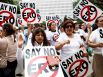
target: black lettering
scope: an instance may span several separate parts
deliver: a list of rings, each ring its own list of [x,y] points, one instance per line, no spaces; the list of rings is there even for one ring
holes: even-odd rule
[[[35,9],[35,3],[30,3],[30,7],[34,9]]]
[[[20,8],[22,9],[28,7],[28,3],[20,3]]]
[[[0,14],[0,22],[4,21],[3,20],[3,18]]]
[[[35,49],[38,53],[39,56],[40,52],[41,48],[35,48]]]
[[[14,17],[10,17],[12,18],[9,18],[9,23],[14,24],[15,20]]]
[[[23,9],[23,3],[20,3],[20,8]]]
[[[48,55],[56,55],[55,51],[56,52],[54,49],[54,48],[50,48],[50,54]]]
[[[88,21],[89,20],[89,16],[87,15],[83,15],[82,18],[84,21]]]
[[[76,59],[80,59],[80,56],[78,52],[75,54]]]
[[[81,57],[85,57],[83,55],[83,51],[81,50],[80,49],[79,53]]]
[[[83,1],[79,4],[83,7],[87,4],[88,4],[88,1],[86,0],[81,0]]]
[[[9,11],[15,14],[16,12],[16,7],[10,6],[9,9]]]
[[[79,16],[79,15],[81,8],[78,6],[73,13],[77,16]]]
[[[50,55],[55,55],[56,53],[55,49],[53,48],[44,48],[44,54],[49,56]]]
[[[35,18],[36,16],[35,12],[31,13],[29,12],[25,13],[27,12],[23,13],[23,19],[25,19],[28,15],[29,17],[30,18]]]
[[[56,17],[52,17],[52,20],[57,20],[57,18]]]
[[[64,69],[67,69],[67,65],[66,62],[62,62],[62,67],[63,65]]]
[[[69,73],[70,77],[75,77],[76,75],[76,71],[75,73],[74,69],[70,70]]]
[[[6,10],[6,9],[8,5],[2,4],[1,3],[1,8],[0,9],[2,10]]]
[[[73,58],[72,55],[69,59],[72,61],[70,62],[73,62]]]
[[[0,18],[1,22],[0,20],[1,23],[4,19],[5,20],[7,21],[4,22],[14,24],[15,20],[14,17],[11,17],[7,20],[6,19],[9,17],[5,16],[1,16],[0,14]]]
[[[27,15],[26,13],[23,13],[23,19],[25,19]]]
[[[96,8],[94,6],[90,6],[90,11],[92,12],[96,12]]]
[[[28,48],[26,51],[26,56],[25,56],[28,60],[30,57],[30,50]]]
[[[81,71],[82,72],[83,71],[80,66],[78,66],[75,68],[76,72]]]
[[[88,64],[85,60],[82,64],[82,68],[85,69],[89,68],[88,67]]]
[[[36,54],[35,49],[32,49],[32,56],[31,56],[32,58],[35,54],[36,57]]]
[[[71,63],[67,58],[66,61],[68,66],[68,68]]]
[[[52,18],[50,16],[46,16],[46,21],[50,20]]]

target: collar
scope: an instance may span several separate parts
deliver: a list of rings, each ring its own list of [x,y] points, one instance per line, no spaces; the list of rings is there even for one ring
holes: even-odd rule
[[[38,44],[35,40],[35,46],[43,46],[43,42],[40,44]]]

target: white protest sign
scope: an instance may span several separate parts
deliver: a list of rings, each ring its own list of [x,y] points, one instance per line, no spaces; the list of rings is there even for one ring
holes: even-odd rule
[[[5,3],[0,2],[0,26],[1,26],[5,23],[10,23],[14,25],[16,25],[16,18],[17,10],[17,6]]]
[[[71,56],[67,57],[65,60],[61,61],[61,64],[63,68],[66,72],[68,76],[69,77],[86,77],[92,73],[92,63],[85,57],[83,57],[83,52],[81,49],[80,51]]]
[[[94,5],[90,2],[88,1],[90,0],[80,0],[78,4],[76,6],[73,11],[73,14],[84,22],[86,23],[90,23],[91,25],[95,22],[96,18],[102,14],[102,10],[101,10]]]
[[[23,52],[24,52],[25,66],[25,77],[45,77],[43,76],[50,77],[64,77],[62,72],[61,67],[62,66],[58,65],[59,66],[53,69],[50,69],[48,65],[47,58],[48,55],[56,55],[56,52],[55,47],[51,46],[41,47],[42,46],[37,47],[39,46],[35,47],[37,46],[33,47],[27,46],[28,47],[24,48]]]
[[[41,17],[38,11],[39,9],[36,8],[36,6],[35,2],[30,2],[32,1],[28,2],[21,2],[19,3],[21,14],[22,19],[24,24],[28,22],[30,22],[32,24],[39,22],[40,22],[41,18]]]
[[[45,19],[47,23],[52,22],[54,22],[58,25],[62,22],[63,18],[62,21],[59,15],[47,15],[46,14]]]

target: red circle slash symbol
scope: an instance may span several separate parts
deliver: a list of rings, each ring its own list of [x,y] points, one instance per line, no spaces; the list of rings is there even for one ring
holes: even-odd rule
[[[8,11],[5,11],[3,10],[3,11],[0,11],[0,17],[2,14],[8,15],[5,19],[3,19],[3,21],[0,22],[0,26],[2,26],[4,22],[5,23],[7,20],[9,20],[10,18],[14,18],[14,16],[12,15],[12,13]],[[9,15],[8,14],[9,14]]]
[[[36,14],[34,10],[31,8],[25,8],[22,13],[23,19],[27,22],[34,22],[36,18]],[[31,12],[26,12],[29,11]],[[25,17],[25,15],[26,15],[26,16]]]
[[[70,69],[69,67],[68,72],[70,76],[71,77],[85,77],[86,73],[87,75],[88,68],[88,64],[85,60],[81,59],[79,60],[77,60],[71,64]],[[80,74],[78,73],[83,72]],[[82,76],[77,76],[80,75]]]
[[[36,61],[40,60],[41,59],[45,59],[45,61],[47,57],[45,56],[38,56],[40,57],[36,57],[32,59],[29,63],[27,67],[28,69],[28,75],[31,77],[37,77],[41,74],[44,69],[46,69],[47,65],[48,67],[48,62],[45,62],[44,65],[41,66],[39,70],[35,73],[29,74],[30,69],[29,71],[31,65],[34,63],[38,63]],[[58,71],[57,69],[55,72],[54,70],[54,73],[49,77],[55,77],[57,75]]]
[[[81,10],[80,15],[83,20],[87,22],[90,22],[94,20],[97,16],[97,11],[96,7],[89,5],[87,6],[86,6]]]

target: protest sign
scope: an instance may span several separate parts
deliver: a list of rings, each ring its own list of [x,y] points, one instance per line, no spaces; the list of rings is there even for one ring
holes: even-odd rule
[[[56,51],[54,47],[53,46],[39,47],[35,47],[37,46],[33,47],[27,47],[23,50],[24,54],[25,62],[25,77],[45,77],[43,76],[50,77],[64,77],[62,72],[61,67],[60,65],[57,66],[53,69],[52,69],[48,66],[47,57],[48,56],[52,55],[56,55]]]
[[[15,25],[16,25],[16,18],[17,10],[17,6],[5,3],[0,2],[0,26],[1,26],[5,23],[9,23]]]
[[[92,64],[87,58],[83,56],[83,52],[81,49],[80,51],[76,53],[71,56],[67,57],[65,60],[61,61],[61,64],[63,68],[66,72],[68,76],[69,77],[86,77],[92,73]]]
[[[88,1],[90,0],[80,0],[78,4],[76,6],[73,11],[73,14],[84,22],[86,23],[90,23],[91,25],[95,22],[96,18],[102,14],[102,10],[98,8],[90,2]]]
[[[41,18],[40,14],[38,12],[38,8],[37,10],[35,2],[20,2],[19,4],[21,13],[21,17],[24,25],[25,24],[28,22],[30,22],[32,24],[40,22]]]

